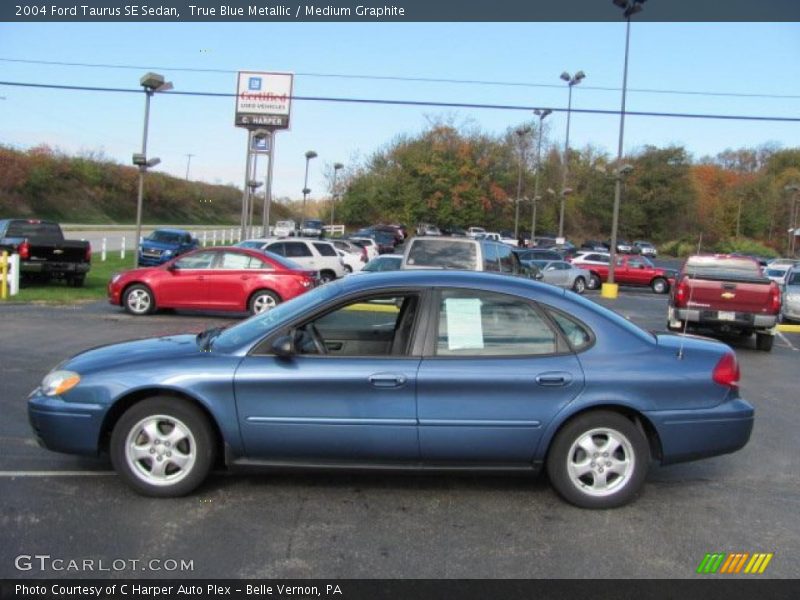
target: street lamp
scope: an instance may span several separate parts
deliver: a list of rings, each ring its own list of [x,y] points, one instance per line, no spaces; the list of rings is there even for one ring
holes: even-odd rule
[[[518,182],[515,211],[514,239],[518,239],[519,227],[519,208],[521,200],[522,184],[523,164],[525,160],[525,151],[524,136],[531,132],[531,127],[521,127],[515,131],[519,141],[519,150],[520,156],[519,161]]]
[[[800,192],[800,185],[794,184],[789,184],[784,187],[785,191],[792,193],[792,205],[789,213],[790,217],[788,232],[790,236],[787,243],[787,255],[790,257],[794,257],[795,251],[795,242],[797,235],[797,218],[796,211],[798,195]]]
[[[343,164],[338,162],[333,164],[334,171],[332,187],[332,194],[331,213],[330,226],[333,227],[334,223],[335,208],[335,204],[337,199],[337,188],[336,186],[338,169],[339,170],[345,167]],[[333,230],[331,228],[331,235],[333,234]]]
[[[558,237],[562,238],[564,234],[564,218],[567,182],[568,174],[569,141],[570,127],[572,90],[575,85],[579,84],[586,76],[583,71],[576,72],[574,76],[570,76],[566,71],[561,74],[560,78],[567,83],[569,92],[568,99],[567,121],[564,157],[561,200],[559,222],[559,230]]]
[[[536,109],[532,112],[539,117],[536,166],[535,183],[532,211],[532,222],[530,243],[533,247],[535,235],[537,212],[537,203],[540,199],[539,192],[539,188],[541,160],[541,150],[543,134],[543,120],[552,113],[552,109]]]
[[[173,89],[173,84],[165,81],[164,77],[160,74],[149,72],[140,78],[140,84],[143,88],[146,97],[145,106],[143,134],[141,152],[133,154],[133,164],[139,168],[136,221],[136,230],[134,260],[134,267],[139,267],[139,245],[141,236],[144,178],[147,169],[160,163],[160,159],[154,158],[148,160],[146,156],[150,105],[150,98],[154,93],[167,91]]]
[[[306,161],[304,184],[302,192],[303,192],[303,198],[301,220],[300,226],[302,227],[305,220],[306,209],[306,205],[307,197],[311,190],[307,187],[309,167],[310,160],[317,157],[318,155],[314,150],[310,150],[305,153]]]
[[[612,0],[613,4],[622,9],[626,22],[626,34],[622,92],[617,161],[619,166],[622,160],[627,82],[629,45],[631,16],[641,11],[644,0]],[[617,176],[615,183],[615,191],[612,218],[612,227],[610,245],[610,259],[608,281],[609,287],[605,288],[608,296],[614,299],[617,295],[615,283],[615,265],[619,210],[621,195],[621,177]],[[619,167],[618,171],[620,175],[623,168]]]

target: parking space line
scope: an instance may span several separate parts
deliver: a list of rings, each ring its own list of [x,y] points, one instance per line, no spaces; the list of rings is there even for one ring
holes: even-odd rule
[[[785,335],[779,331],[778,331],[777,335],[785,344],[794,351],[800,351],[800,349],[796,348],[789,340]]]
[[[116,475],[115,471],[0,471],[0,478],[5,477],[9,478],[20,477],[73,477],[96,476],[105,476]]]

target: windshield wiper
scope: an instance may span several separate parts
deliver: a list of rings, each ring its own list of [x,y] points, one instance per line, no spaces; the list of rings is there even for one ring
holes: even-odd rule
[[[196,342],[203,352],[209,351],[213,343],[213,340],[226,328],[222,326],[209,328],[196,335]]]

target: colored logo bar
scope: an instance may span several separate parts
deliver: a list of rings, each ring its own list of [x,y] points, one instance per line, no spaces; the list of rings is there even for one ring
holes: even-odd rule
[[[697,574],[763,574],[775,553],[707,553],[697,568]]]

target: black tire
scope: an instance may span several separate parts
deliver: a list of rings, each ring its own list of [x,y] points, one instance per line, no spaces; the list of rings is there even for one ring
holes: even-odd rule
[[[352,267],[348,265],[344,265],[344,268],[347,274],[352,274],[353,272],[353,271]]]
[[[663,278],[659,277],[654,279],[651,283],[651,287],[654,293],[659,294],[666,294],[669,290],[669,284],[667,280]]]
[[[122,298],[122,304],[126,311],[135,316],[140,316],[150,314],[156,309],[155,297],[151,289],[147,286],[143,284],[134,284],[125,289]]]
[[[267,311],[281,303],[280,296],[269,290],[258,290],[252,294],[248,302],[248,311],[253,315],[260,314]]]
[[[74,287],[83,287],[85,282],[85,275],[78,275],[72,277],[68,280],[68,284]]]
[[[602,283],[601,279],[596,274],[592,273],[589,278],[587,285],[587,289],[594,290],[599,289]]]
[[[334,281],[336,278],[336,274],[332,271],[328,270],[324,270],[320,272],[320,280],[322,284],[325,284]]]
[[[756,346],[759,351],[771,352],[774,340],[774,336],[767,333],[762,333],[756,332]]]
[[[113,428],[110,444],[110,453],[113,466],[126,483],[142,495],[157,497],[176,497],[186,495],[198,487],[206,478],[214,462],[216,451],[215,438],[211,425],[203,412],[187,400],[177,398],[155,397],[140,401],[125,412]],[[156,435],[150,436],[146,430],[155,431]]]
[[[582,508],[609,509],[624,505],[631,501],[641,490],[649,467],[650,457],[648,441],[642,431],[631,421],[618,413],[598,410],[584,414],[567,423],[556,436],[549,449],[547,460],[547,470],[552,484],[558,493],[570,503]],[[592,455],[577,443],[586,437],[596,450]],[[569,468],[570,464],[586,468],[580,475]],[[614,446],[604,455],[603,449],[609,444]],[[601,484],[605,481],[608,487],[604,489]],[[614,475],[609,482],[609,475]]]
[[[587,283],[583,277],[579,276],[575,280],[572,287],[573,291],[578,294],[582,294],[586,291]]]

